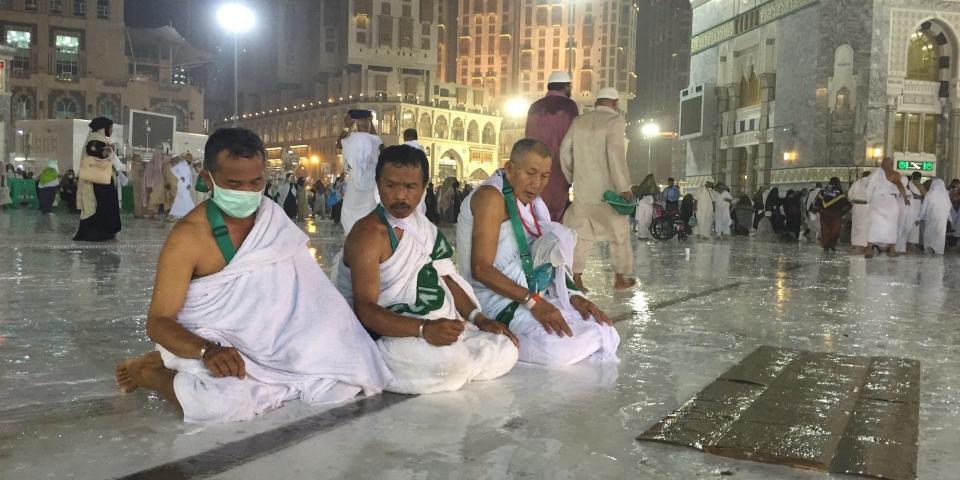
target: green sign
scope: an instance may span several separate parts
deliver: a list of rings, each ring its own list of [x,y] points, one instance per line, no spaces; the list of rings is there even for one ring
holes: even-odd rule
[[[913,170],[927,172],[931,172],[935,170],[935,162],[929,161],[915,161],[899,160],[897,163],[897,170]]]

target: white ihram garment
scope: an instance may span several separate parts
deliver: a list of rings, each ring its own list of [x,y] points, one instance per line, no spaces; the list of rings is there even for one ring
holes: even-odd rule
[[[868,243],[868,235],[870,227],[870,216],[866,188],[867,180],[862,178],[856,181],[852,184],[848,193],[848,198],[853,205],[852,210],[852,218],[851,245],[858,247],[866,247]]]
[[[931,249],[936,253],[942,255],[944,251],[947,225],[952,207],[948,192],[942,179],[936,178],[932,183],[929,191],[923,202],[919,218],[923,221],[923,234],[922,238],[925,249]]]
[[[246,378],[213,378],[200,360],[176,357],[161,346],[157,346],[167,368],[178,371],[173,381],[175,392],[187,422],[218,422],[247,420],[297,397],[308,404],[337,403],[351,399],[361,391],[368,395],[378,394],[392,378],[375,344],[364,330],[347,303],[325,275],[306,247],[308,238],[273,201],[262,201],[252,230],[231,262],[220,272],[191,281],[177,321],[189,331],[212,342],[236,348],[245,362]]]
[[[804,216],[807,220],[806,225],[810,231],[807,237],[809,241],[814,242],[820,238],[821,230],[820,215],[817,213],[810,212],[810,208],[811,208],[822,189],[818,188],[815,188],[809,192],[804,203]]]
[[[654,200],[652,195],[646,195],[641,199],[639,201],[636,209],[635,218],[637,225],[637,236],[641,239],[646,239],[650,238],[650,228],[654,215]]]
[[[697,220],[697,224],[694,229],[696,235],[705,238],[712,238],[714,227],[714,196],[710,189],[704,185],[698,188],[694,195],[694,197],[697,202],[696,214]]]
[[[732,219],[730,215],[730,209],[733,198],[729,192],[724,191],[716,195],[716,199],[714,208],[715,230],[719,236],[731,236]]]
[[[896,245],[900,226],[900,204],[903,203],[896,185],[887,180],[885,173],[882,168],[878,168],[868,177],[866,190],[869,205],[870,223],[868,234],[868,242],[875,245]]]
[[[416,337],[381,337],[377,342],[381,353],[394,378],[385,390],[407,394],[422,394],[458,390],[468,382],[498,378],[511,370],[518,360],[518,349],[507,336],[480,331],[474,324],[468,322],[459,340],[451,345],[441,347],[430,345],[426,340]],[[443,280],[445,276],[455,281],[474,302],[479,305],[469,284],[457,273],[452,258],[452,249],[445,238],[438,244],[438,229],[416,210],[412,215],[404,219],[396,219],[388,215],[388,222],[404,231],[396,250],[380,267],[380,293],[377,303],[386,308],[395,305],[415,305],[418,298],[418,280],[421,270],[431,265],[436,270],[439,290],[431,295],[442,294],[444,298],[441,306],[435,310],[419,314],[405,312],[401,315],[428,320],[445,319],[462,319],[458,314],[452,294]],[[353,287],[350,269],[339,260],[335,274],[337,287],[349,303],[353,305]],[[432,259],[433,252],[444,258]]]
[[[341,213],[341,221],[344,231],[348,234],[355,223],[368,214],[376,207],[375,193],[376,189],[375,170],[379,152],[379,148],[382,142],[378,136],[363,132],[353,132],[341,140],[342,150],[342,155],[347,175],[346,180],[346,185]]]
[[[549,262],[555,266],[555,275],[552,283],[540,295],[560,311],[573,333],[574,337],[562,337],[548,333],[524,306],[517,306],[508,327],[520,341],[519,359],[524,362],[556,366],[570,365],[589,358],[604,361],[617,361],[616,352],[620,339],[614,327],[598,324],[592,316],[585,320],[572,306],[566,283],[573,260],[573,251],[576,240],[576,234],[564,225],[551,221],[547,206],[538,196],[533,202],[533,211],[520,204],[518,210],[529,226],[534,224],[534,214],[544,234],[538,239],[526,233],[535,267]],[[479,187],[464,200],[457,226],[458,261],[460,270],[473,287],[486,317],[495,318],[511,304],[511,300],[497,293],[472,277],[470,263],[474,218],[470,204]],[[507,220],[500,227],[497,251],[493,266],[519,286],[528,287],[511,221]],[[479,188],[492,187],[502,192],[504,175],[501,169]]]

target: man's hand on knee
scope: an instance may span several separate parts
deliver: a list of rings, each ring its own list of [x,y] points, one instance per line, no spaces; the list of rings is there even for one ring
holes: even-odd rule
[[[443,319],[426,321],[423,330],[423,338],[430,344],[436,346],[446,346],[455,343],[464,329],[464,322],[459,320]]]
[[[245,378],[245,365],[244,361],[237,350],[232,347],[211,346],[205,353],[202,360],[207,369],[211,372],[214,377],[236,377],[241,379]]]

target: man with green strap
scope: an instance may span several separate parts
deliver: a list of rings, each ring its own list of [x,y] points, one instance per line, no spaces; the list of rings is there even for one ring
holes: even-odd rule
[[[588,358],[615,361],[619,337],[607,316],[574,287],[570,270],[577,236],[564,225],[551,221],[549,211],[540,194],[553,172],[549,151],[545,145],[533,139],[523,139],[514,144],[509,161],[482,186],[464,200],[457,226],[457,240],[460,269],[473,286],[485,314],[508,326],[518,339],[520,346],[519,361],[549,365],[569,365]]]
[[[452,246],[418,207],[428,182],[429,165],[424,153],[410,145],[387,147],[380,155],[374,173],[381,202],[375,211],[358,220],[345,240],[342,260],[336,259],[336,286],[352,305],[360,321],[377,341],[381,353],[393,376],[386,390],[408,394],[420,394],[457,390],[470,381],[495,379],[511,370],[518,358],[516,339],[506,327],[484,317],[471,287],[456,271]]]
[[[205,146],[204,179],[212,188],[212,198],[185,216],[172,230],[159,257],[156,281],[146,323],[147,334],[157,345],[156,352],[122,362],[116,369],[116,382],[124,393],[144,386],[182,409],[185,422],[217,422],[247,420],[296,398],[310,404],[344,402],[361,393],[378,394],[391,377],[375,346],[356,320],[349,306],[321,270],[308,249],[308,238],[273,201],[263,202],[265,155],[263,144],[253,132],[240,128],[225,128],[212,133]]]

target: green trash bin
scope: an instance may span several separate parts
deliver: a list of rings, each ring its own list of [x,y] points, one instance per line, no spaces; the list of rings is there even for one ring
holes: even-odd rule
[[[37,194],[36,182],[31,179],[8,179],[8,183],[10,190],[12,205],[17,206],[23,203],[28,203],[34,209],[39,209],[39,202]]]

